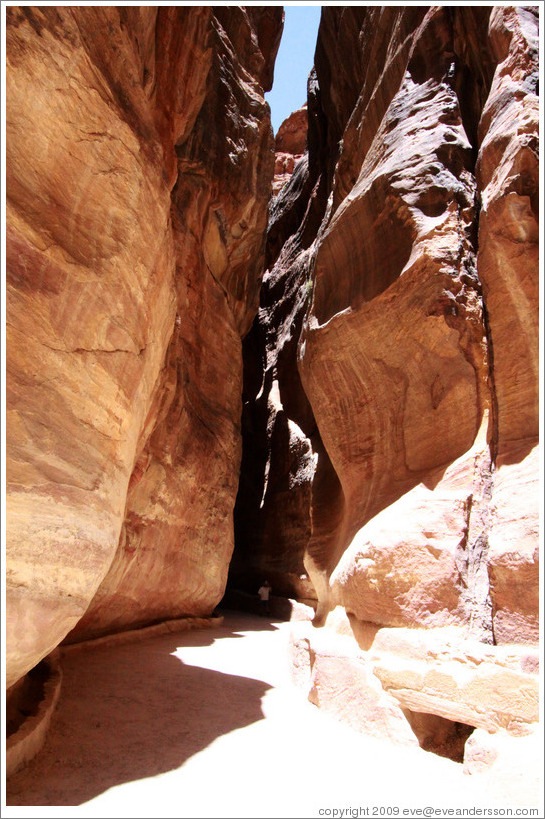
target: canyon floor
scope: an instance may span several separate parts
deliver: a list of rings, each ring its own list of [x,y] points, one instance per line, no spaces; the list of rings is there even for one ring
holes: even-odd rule
[[[495,770],[472,776],[463,773],[462,765],[419,749],[396,746],[358,734],[309,703],[303,693],[290,684],[286,657],[290,624],[226,610],[222,624],[209,629],[156,636],[123,645],[102,645],[67,653],[62,660],[64,678],[61,695],[44,748],[36,758],[8,781],[7,816],[210,817],[285,817],[418,815],[415,809],[428,809],[424,815],[443,815],[438,809],[483,807],[494,808],[536,807],[542,799],[538,773]],[[15,806],[35,806],[30,811]]]

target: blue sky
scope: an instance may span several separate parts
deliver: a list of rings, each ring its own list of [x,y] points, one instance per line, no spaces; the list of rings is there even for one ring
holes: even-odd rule
[[[283,33],[275,65],[273,90],[265,95],[270,106],[273,129],[275,134],[283,120],[291,113],[301,107],[306,100],[308,75],[313,65],[317,33],[322,6],[307,5],[285,5],[285,19]]]

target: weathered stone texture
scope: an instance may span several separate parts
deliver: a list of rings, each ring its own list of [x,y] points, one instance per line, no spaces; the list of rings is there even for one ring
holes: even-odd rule
[[[491,376],[495,399],[496,424],[493,445],[495,468],[493,495],[495,514],[491,524],[489,566],[495,637],[498,642],[524,642],[538,640],[539,543],[539,360],[538,155],[539,100],[537,95],[538,79],[538,35],[536,9],[497,7],[490,14],[490,38],[497,65],[489,95],[479,125],[480,148],[476,171],[481,198],[478,264],[490,335]]]
[[[491,645],[537,643],[539,567],[538,326],[538,184],[537,9],[517,7],[434,7],[324,7],[309,87],[307,152],[272,204],[261,306],[247,345],[244,461],[250,462],[260,491],[255,497],[241,489],[237,503],[240,548],[253,579],[275,567],[280,587],[288,570],[284,541],[290,540],[289,566],[309,575],[316,600],[315,627],[325,624],[331,610],[341,605],[353,619],[370,627],[461,628],[467,638]],[[493,729],[509,721],[509,690],[527,682],[493,672],[489,681],[504,697],[486,713],[486,685],[475,679],[484,715],[468,723]],[[346,709],[339,699],[366,687],[355,664],[352,685],[320,697],[340,713]],[[330,658],[316,666],[315,702],[337,674]],[[467,721],[463,707],[456,714],[431,708],[431,697],[405,706],[444,719]],[[286,489],[299,470],[290,430],[295,423],[300,433],[297,446],[307,467],[294,495]],[[313,680],[299,646],[293,653],[299,668]],[[319,651],[318,631],[308,631],[308,652]],[[536,719],[535,709],[520,718],[529,724]],[[465,682],[456,696],[466,698]]]
[[[267,575],[276,595],[293,596],[315,604],[314,624],[301,623],[291,646],[296,676],[314,701],[360,730],[431,748],[463,744],[466,728],[526,735],[536,720],[539,565],[538,266],[538,16],[536,8],[497,6],[324,6],[306,107],[289,118],[277,136],[277,180],[264,233],[275,165],[275,147],[263,93],[270,85],[283,14],[280,7],[9,7],[7,17],[7,341],[8,503],[7,598],[8,684],[13,683],[57,644],[170,617],[209,614],[223,596],[233,544],[233,508],[238,543],[231,569],[233,586],[252,592]],[[476,766],[489,757],[478,735],[474,742]],[[240,417],[246,438],[241,458]]]
[[[482,738],[501,731],[512,737],[520,738],[532,735],[539,719],[539,677],[535,663],[539,657],[539,649],[516,646],[491,647],[468,637],[466,631],[458,626],[425,629],[411,628],[390,628],[362,622],[339,606],[328,615],[325,628],[315,629],[310,622],[293,622],[290,644],[293,682],[308,694],[308,699],[364,734],[384,736],[399,744],[416,744],[462,761],[464,743],[473,728],[478,728]]]
[[[274,164],[273,138],[263,92],[269,87],[281,30],[282,9],[243,10],[207,7],[99,7],[7,9],[7,344],[8,521],[7,586],[8,685],[45,656],[87,612],[72,639],[168,616],[209,613],[222,596],[232,545],[232,515],[240,457],[241,340],[256,312],[263,254],[263,235]]]
[[[308,127],[308,117],[306,104],[286,118],[278,130],[275,140],[275,172],[272,191],[273,195],[277,195],[281,189],[289,180],[294,171],[295,166],[305,153]]]
[[[323,11],[316,53],[316,78],[309,81],[308,159],[281,192],[270,213],[268,263],[255,337],[261,332],[266,372],[259,397],[277,394],[288,418],[300,426],[315,457],[315,474],[309,479],[310,519],[308,543],[297,542],[318,597],[318,621],[338,602],[364,620],[400,625],[465,623],[486,642],[536,638],[537,542],[536,488],[537,402],[537,175],[536,16],[532,10],[505,8],[327,8]],[[263,430],[261,462],[272,466],[287,458],[288,445],[271,434],[274,407],[254,418],[250,442]],[[530,584],[519,610],[507,593],[517,571]],[[279,493],[262,498],[261,518],[273,513]],[[278,539],[283,537],[282,518],[276,513]],[[306,397],[310,404],[303,422],[299,416]],[[292,374],[296,354],[301,382]],[[297,390],[297,403],[287,397]]]
[[[328,578],[357,530],[420,483],[434,487],[427,504],[431,518],[426,523],[426,505],[390,511],[407,533],[403,540],[413,554],[421,538],[411,535],[413,515],[420,527],[433,533],[437,525],[435,507],[449,484],[438,485],[445,467],[471,448],[491,401],[486,387],[486,363],[483,358],[484,331],[474,249],[475,185],[471,169],[471,151],[450,71],[448,12],[431,8],[417,21],[408,38],[387,52],[385,69],[370,92],[367,81],[355,109],[366,126],[355,149],[361,160],[349,193],[342,195],[347,171],[342,155],[337,167],[334,195],[339,201],[318,244],[314,267],[314,295],[300,346],[300,371],[338,486],[336,507],[339,524],[332,533],[315,526],[308,550],[310,571]],[[463,491],[447,523],[455,541],[462,542],[465,524]],[[455,548],[451,547],[451,566],[444,575],[444,591],[461,587],[454,564]],[[395,584],[396,574],[413,584],[395,559],[389,574]],[[372,610],[364,611],[358,606],[361,619],[374,619]],[[351,609],[353,597],[344,588],[343,601]],[[330,604],[325,587],[321,602],[325,612]],[[384,589],[384,597],[395,608],[395,598]],[[471,494],[473,476],[469,473],[466,497]],[[355,127],[353,114],[346,128],[349,133]],[[406,623],[419,616],[409,609]],[[381,581],[375,578],[377,594],[381,595]],[[451,611],[458,605],[442,600]]]

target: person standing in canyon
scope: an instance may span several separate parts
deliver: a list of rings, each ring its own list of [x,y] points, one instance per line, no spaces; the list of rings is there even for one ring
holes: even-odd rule
[[[260,601],[260,616],[266,616],[270,615],[270,598],[271,586],[268,580],[264,580],[266,581],[259,587],[258,594]]]

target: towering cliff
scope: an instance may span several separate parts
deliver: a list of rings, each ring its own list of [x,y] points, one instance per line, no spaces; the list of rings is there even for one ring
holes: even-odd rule
[[[416,712],[490,728],[482,712],[502,713],[501,725],[529,724],[537,717],[537,681],[524,673],[536,660],[518,661],[538,640],[539,535],[538,376],[538,11],[533,7],[323,7],[313,72],[308,81],[308,150],[272,203],[260,311],[245,344],[244,464],[236,510],[237,544],[232,581],[249,589],[266,573],[281,593],[315,599],[314,627],[294,639],[294,660],[314,700],[369,728],[382,706],[380,733],[397,732],[407,739],[406,716],[418,734]],[[436,645],[442,645],[444,660],[469,658],[465,682],[440,664],[434,684],[426,680],[426,664],[438,659]],[[424,662],[413,676],[406,667],[397,677],[382,658],[373,674],[371,663],[385,647],[396,656]],[[510,695],[529,686],[532,709],[509,716]],[[511,682],[498,682],[498,669],[507,665],[518,670]],[[335,650],[326,635],[343,634]],[[394,692],[406,713],[392,707]],[[493,698],[503,686],[502,704]]]
[[[274,143],[264,91],[269,89],[282,26],[281,7],[92,7],[7,8],[7,510],[7,685],[14,683],[57,645],[178,616],[210,614],[223,596],[236,534],[231,583],[251,591],[268,574],[276,593],[312,603],[314,619],[294,624],[291,648],[294,672],[313,702],[329,708],[362,730],[458,754],[471,728],[526,734],[537,719],[538,557],[538,12],[534,7],[324,6],[306,106],[287,120]]]
[[[223,595],[233,543],[232,512],[239,474],[242,366],[241,341],[255,315],[262,270],[267,209],[274,167],[274,144],[264,92],[270,85],[282,27],[282,8],[148,7],[7,8],[7,512],[7,683],[12,684],[74,629],[71,640],[168,617],[211,612]]]

